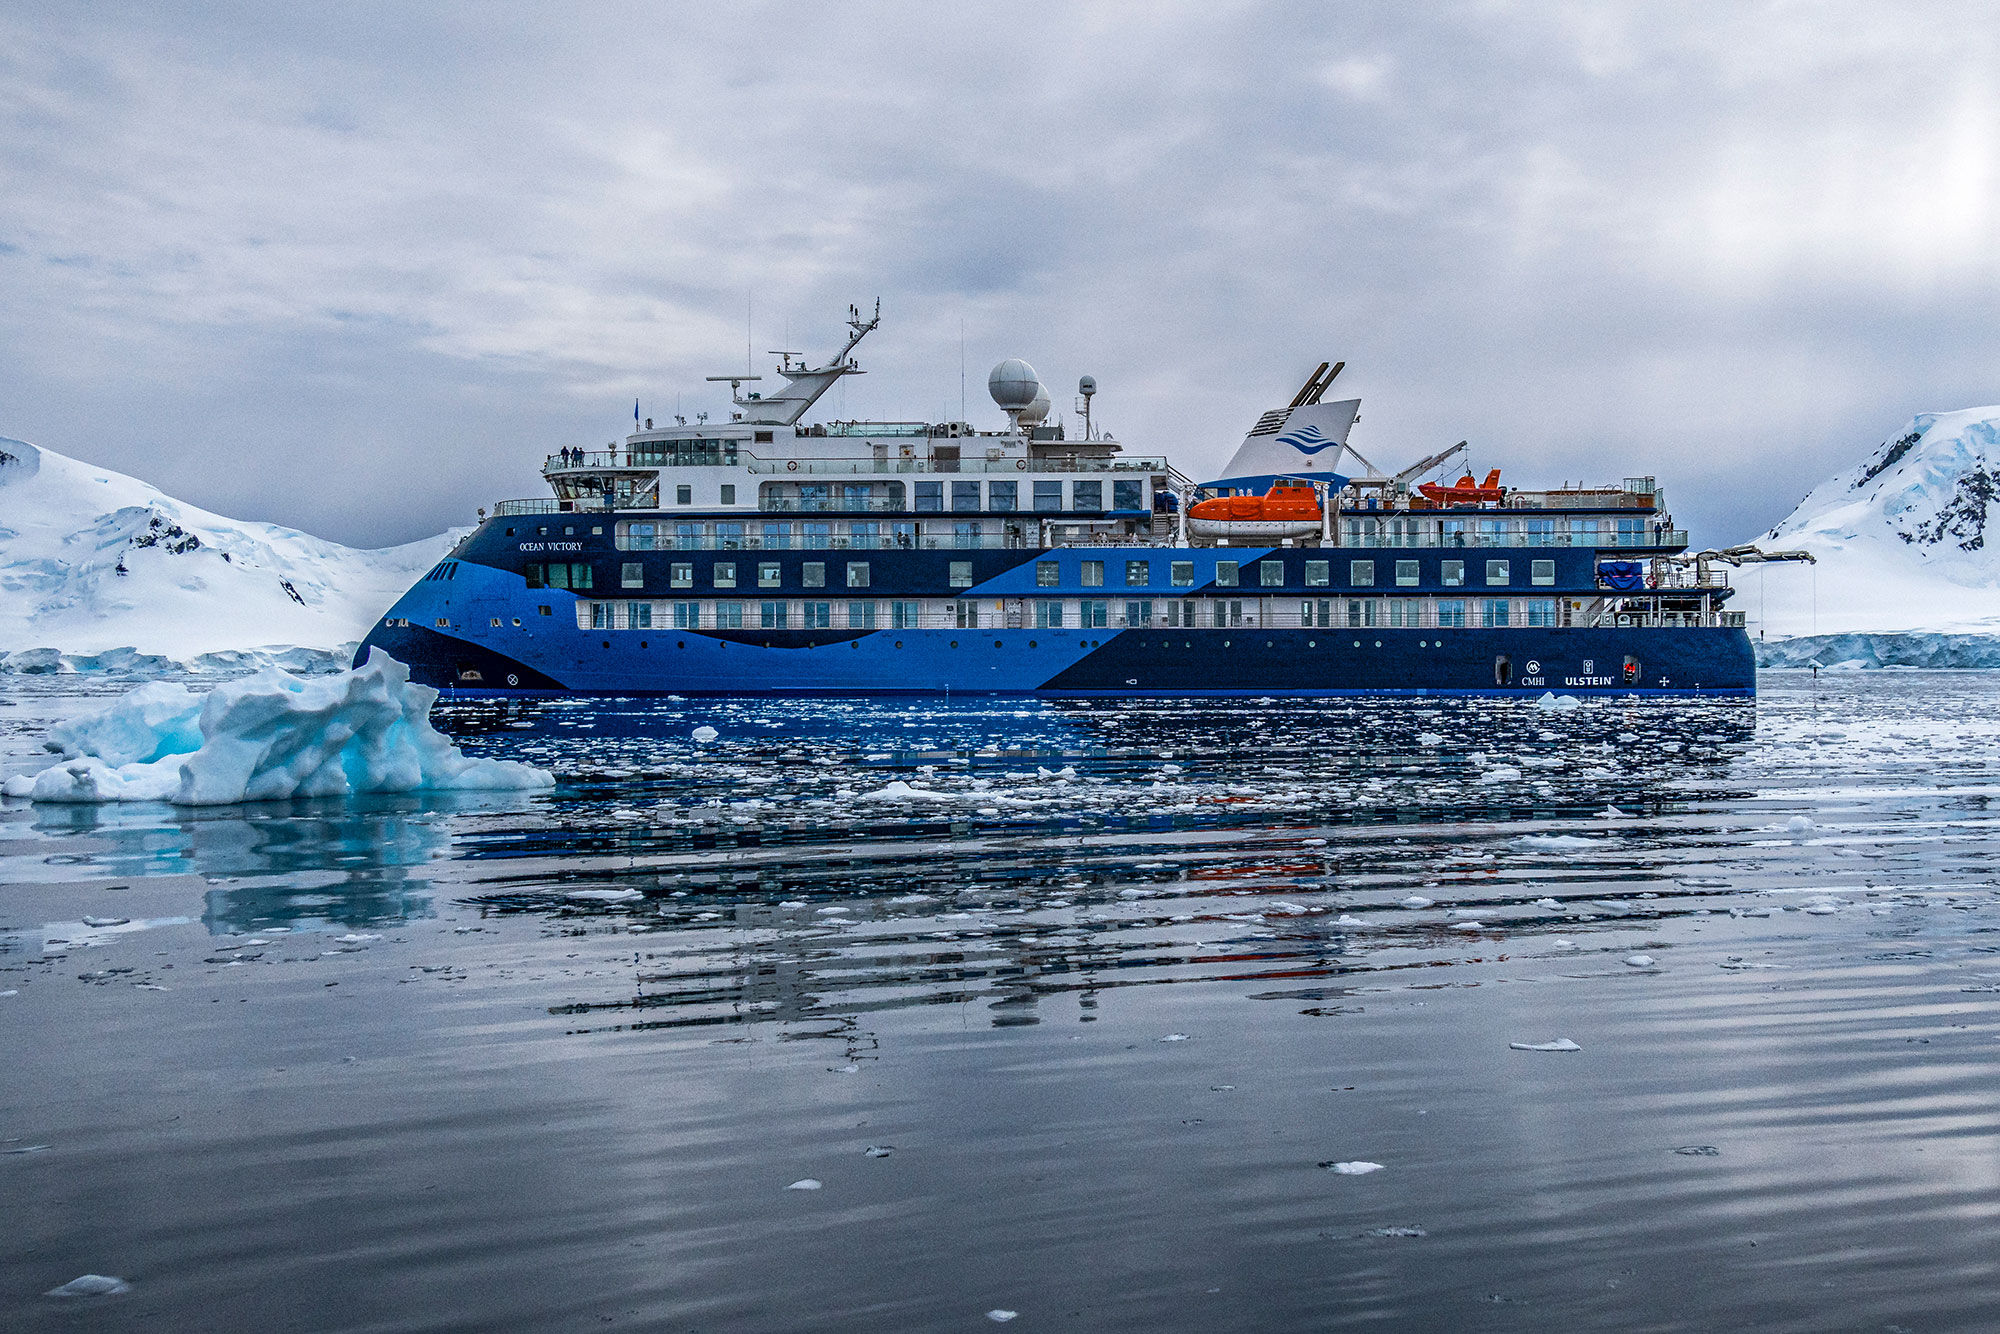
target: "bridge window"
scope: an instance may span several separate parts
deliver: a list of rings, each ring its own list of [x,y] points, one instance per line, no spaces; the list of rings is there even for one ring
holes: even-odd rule
[[[1102,481],[1077,481],[1072,484],[1072,509],[1078,511],[1099,511],[1103,510],[1103,485]]]
[[[980,508],[980,483],[976,481],[954,481],[951,485],[951,507],[954,512],[978,512]]]
[[[1038,481],[1033,482],[1033,507],[1036,512],[1060,512],[1062,508],[1062,483],[1058,481]]]
[[[1014,481],[996,481],[988,484],[988,506],[993,512],[1010,512],[1018,509],[1018,483]]]
[[[941,512],[943,508],[943,483],[936,481],[919,481],[914,484],[914,502],[913,509],[917,512]]]
[[[1120,480],[1113,482],[1113,509],[1117,511],[1144,511],[1143,483],[1135,480]]]

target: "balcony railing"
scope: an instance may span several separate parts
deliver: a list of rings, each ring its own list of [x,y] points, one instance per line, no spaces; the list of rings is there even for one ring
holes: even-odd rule
[[[1165,458],[1056,459],[1042,458],[962,458],[955,461],[924,458],[803,458],[768,460],[745,455],[743,460],[749,472],[760,475],[779,474],[794,476],[847,476],[917,474],[1060,474],[1133,472],[1163,474],[1168,470]]]

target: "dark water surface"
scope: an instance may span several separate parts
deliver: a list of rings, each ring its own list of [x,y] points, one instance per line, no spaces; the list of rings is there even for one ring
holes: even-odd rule
[[[975,1329],[1012,1310],[1015,1329],[1988,1329],[2000,1327],[2000,675],[1767,673],[1758,705],[1602,704],[1562,713],[1498,703],[564,703],[451,716],[469,749],[555,767],[555,793],[235,809],[0,807],[0,1329]],[[90,706],[74,680],[0,684],[0,772],[24,772],[45,722]],[[40,1294],[87,1271],[126,1278],[128,1294],[61,1302]]]

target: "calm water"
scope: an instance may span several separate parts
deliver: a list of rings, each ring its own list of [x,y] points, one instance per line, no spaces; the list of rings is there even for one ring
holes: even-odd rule
[[[0,1327],[11,1329],[975,1329],[1012,1310],[1014,1329],[1992,1329],[2000,1324],[2000,675],[1771,675],[1757,706],[1611,705],[1554,713],[1505,704],[565,703],[452,716],[469,749],[555,767],[555,794],[180,813],[163,807],[0,810],[0,1286]],[[47,720],[90,706],[75,680],[0,684],[0,773],[25,771]],[[39,1294],[86,1271],[128,1279],[128,1294],[63,1303]]]

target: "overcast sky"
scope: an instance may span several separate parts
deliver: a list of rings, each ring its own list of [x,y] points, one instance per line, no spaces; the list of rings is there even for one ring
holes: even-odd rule
[[[1364,399],[1355,444],[1391,468],[1460,438],[1522,485],[1654,472],[1701,543],[1750,537],[1917,413],[2000,402],[2000,71],[1991,4],[1307,3],[657,5],[0,3],[0,431],[135,474],[202,506],[370,546],[425,536],[502,497],[546,494],[535,468],[559,444],[602,444],[628,429],[635,395],[654,418],[726,406],[702,376],[740,368],[749,349],[832,350],[847,303],[882,301],[884,321],[828,416],[957,417],[962,327],[973,420],[998,425],[983,382],[1000,357],[1025,357],[1067,408],[1080,373],[1099,378],[1098,415],[1137,453],[1164,453],[1196,475],[1221,465],[1259,411],[1284,402],[1323,357],[1350,363],[1334,394]]]

